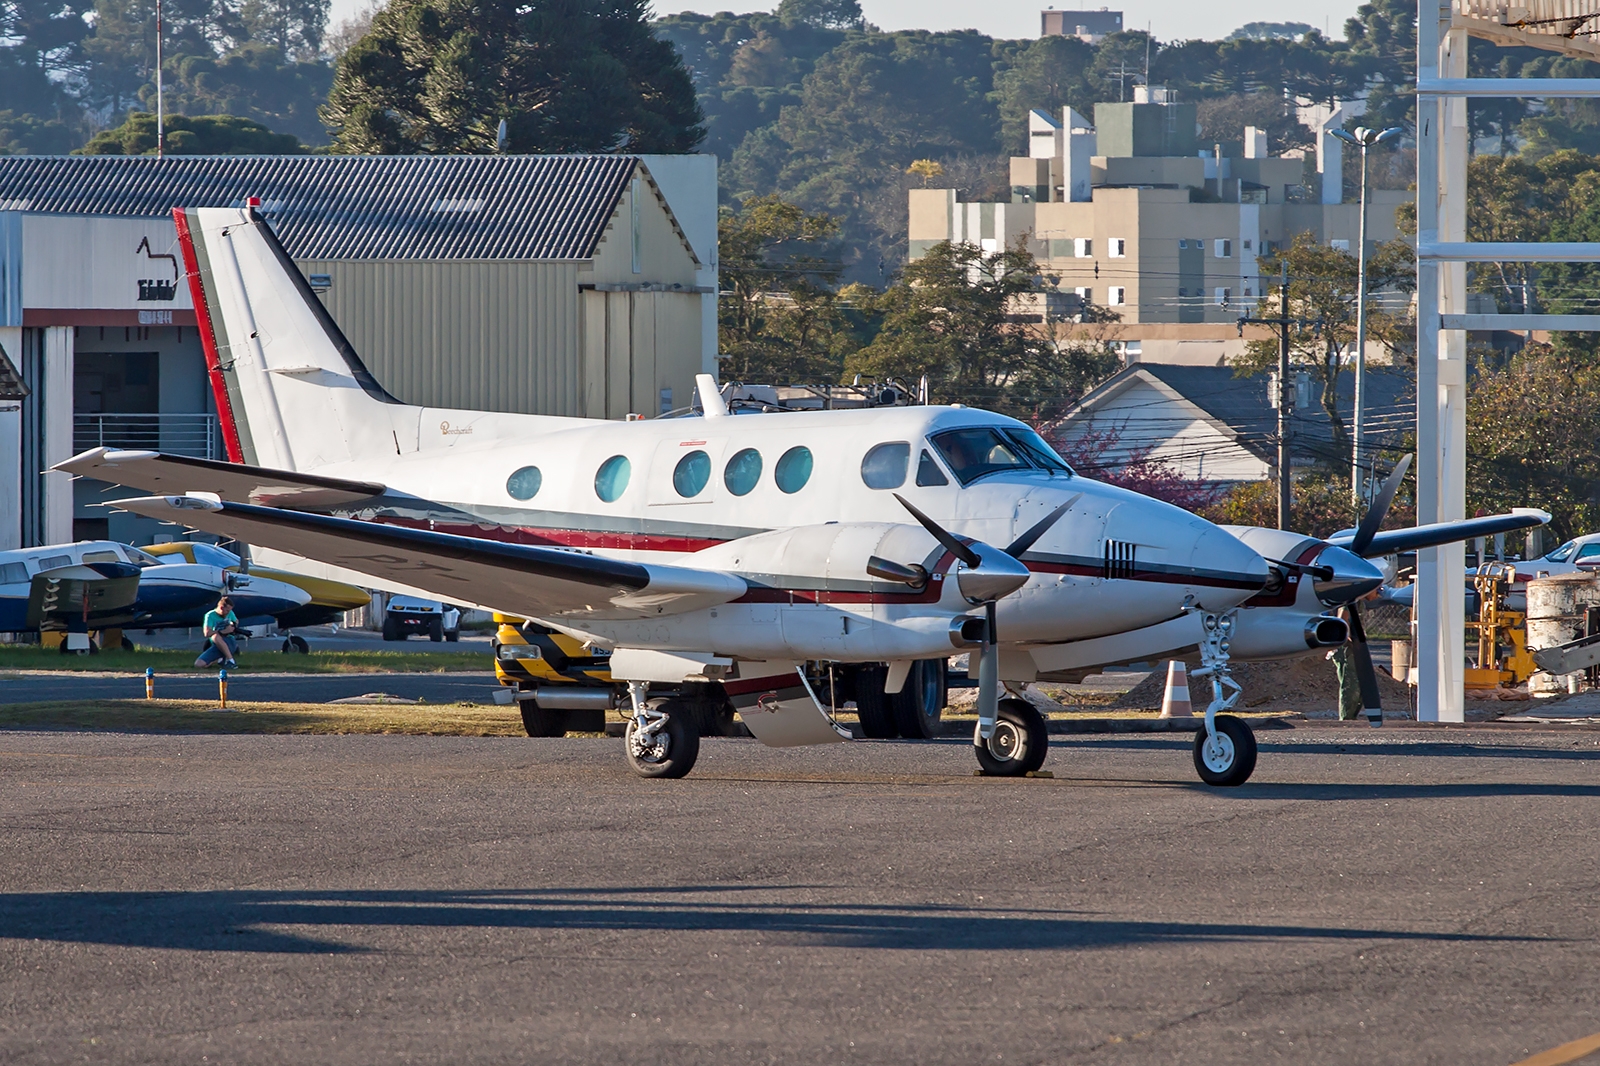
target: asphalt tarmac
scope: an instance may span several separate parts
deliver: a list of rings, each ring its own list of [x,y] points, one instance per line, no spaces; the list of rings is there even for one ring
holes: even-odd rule
[[[236,701],[325,703],[332,700],[379,692],[435,703],[471,702],[488,705],[499,686],[491,668],[482,673],[428,673],[286,674],[231,673],[229,680],[229,697]],[[60,672],[51,674],[27,673],[0,681],[0,705],[66,699],[142,699],[145,695],[145,678],[139,674],[115,675]],[[156,696],[165,699],[215,699],[218,691],[217,669],[159,673],[156,679]]]
[[[968,744],[859,742],[822,749],[768,750],[749,740],[707,740],[696,773],[679,782],[640,781],[624,768],[619,741],[332,736],[0,734],[0,1062],[73,1062],[1084,1063],[1507,1064],[1600,1030],[1596,822],[1600,817],[1600,734],[1348,729],[1264,733],[1256,779],[1239,790],[1209,790],[1195,782],[1187,737],[1101,737],[1055,744],[1048,780],[975,779]]]

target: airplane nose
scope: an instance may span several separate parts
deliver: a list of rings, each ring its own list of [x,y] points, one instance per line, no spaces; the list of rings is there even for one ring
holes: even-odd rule
[[[1270,570],[1266,561],[1261,555],[1225,530],[1213,526],[1196,539],[1192,558],[1193,564],[1197,571],[1228,591],[1234,593],[1233,603],[1240,603],[1265,587],[1270,577]],[[1221,609],[1221,604],[1215,607],[1205,604],[1212,609]]]
[[[1327,576],[1317,575],[1314,579],[1314,589],[1320,602],[1326,606],[1335,607],[1351,603],[1381,587],[1384,582],[1384,574],[1377,566],[1345,549],[1329,545],[1317,557],[1314,564],[1331,572]]]

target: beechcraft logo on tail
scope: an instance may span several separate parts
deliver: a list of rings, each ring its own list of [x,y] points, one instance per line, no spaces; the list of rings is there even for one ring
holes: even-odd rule
[[[155,253],[151,250],[149,239],[146,235],[136,248],[136,254],[142,251],[148,261],[167,260],[170,264],[172,272],[172,280],[160,279],[138,279],[138,300],[142,302],[149,301],[173,301],[176,297],[176,284],[180,275],[176,255],[169,253]]]

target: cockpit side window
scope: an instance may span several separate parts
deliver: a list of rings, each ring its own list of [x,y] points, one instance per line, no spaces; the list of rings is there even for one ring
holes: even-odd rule
[[[919,464],[915,481],[917,486],[922,487],[944,486],[948,484],[948,479],[932,456],[927,450],[923,449],[920,454]]]
[[[944,431],[930,436],[929,440],[962,485],[968,485],[987,475],[1003,471],[1032,469],[1030,463],[1024,458],[1018,445],[993,427],[970,427]]]
[[[1051,472],[1072,476],[1073,472],[1069,466],[1039,434],[1030,429],[1007,428],[1004,433],[1034,465]]]

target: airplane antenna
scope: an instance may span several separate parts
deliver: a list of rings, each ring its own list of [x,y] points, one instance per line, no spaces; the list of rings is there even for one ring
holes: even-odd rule
[[[696,375],[696,386],[704,417],[708,418],[727,417],[730,413],[712,375],[702,373]]]

